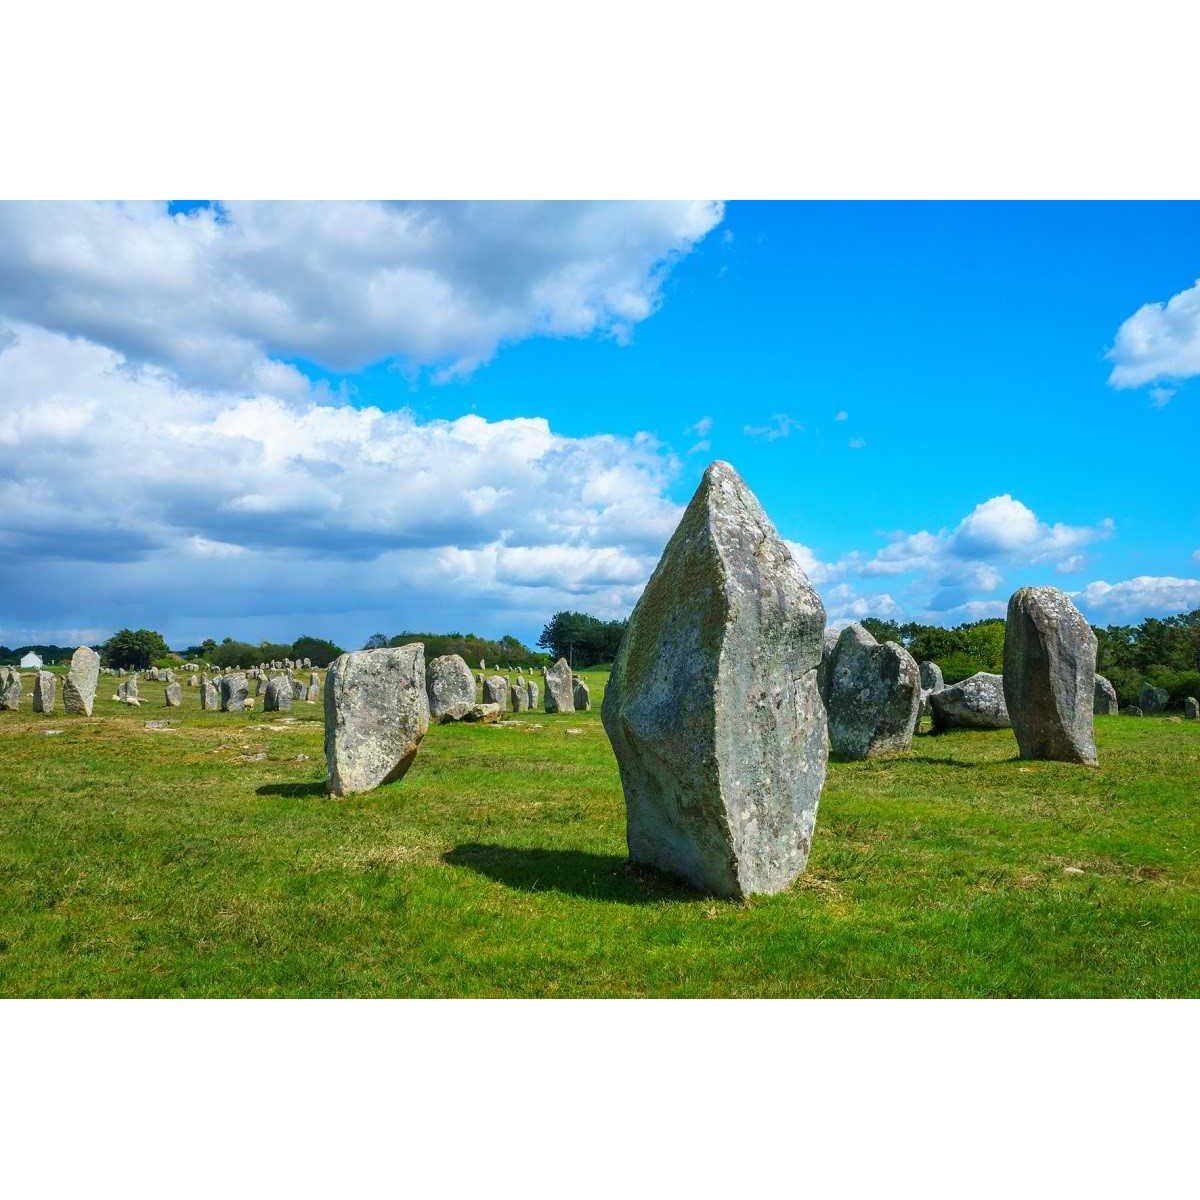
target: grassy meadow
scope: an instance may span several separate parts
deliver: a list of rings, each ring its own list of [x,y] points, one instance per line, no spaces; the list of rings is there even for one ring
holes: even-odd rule
[[[93,718],[62,715],[29,712],[30,672],[21,712],[0,715],[0,996],[1193,996],[1200,992],[1200,723],[1165,717],[1097,719],[1100,769],[1018,761],[1009,731],[920,735],[908,756],[830,766],[808,871],[788,893],[737,902],[702,897],[625,862],[623,807],[616,766],[598,716],[605,674],[587,673],[595,706],[590,713],[509,715],[509,724],[432,726],[407,777],[361,797],[333,800],[323,792],[322,707],[298,702],[291,714],[200,712],[197,690],[185,687],[183,709],[162,707],[162,685],[142,682],[140,710],[111,702],[115,681],[102,676]]]

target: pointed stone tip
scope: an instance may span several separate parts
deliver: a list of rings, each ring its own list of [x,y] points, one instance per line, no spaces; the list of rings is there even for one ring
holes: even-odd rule
[[[713,460],[705,469],[703,478],[706,482],[722,477],[731,478],[742,483],[740,474],[730,463],[724,460]]]

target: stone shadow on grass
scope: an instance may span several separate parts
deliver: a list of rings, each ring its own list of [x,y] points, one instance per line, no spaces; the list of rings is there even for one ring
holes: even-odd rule
[[[650,869],[629,863],[624,857],[579,851],[512,847],[493,844],[465,843],[455,847],[441,857],[450,866],[465,867],[515,889],[530,892],[557,892],[582,898],[629,904],[645,904],[663,901],[696,901],[700,895],[674,879]]]
[[[328,787],[325,781],[280,783],[276,783],[261,785],[256,790],[256,794],[264,796],[276,796],[299,797],[315,795],[323,795],[328,793]]]

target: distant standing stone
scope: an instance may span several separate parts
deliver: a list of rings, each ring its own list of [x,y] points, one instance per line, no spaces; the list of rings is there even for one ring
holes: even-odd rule
[[[508,701],[508,683],[502,676],[490,676],[485,679],[484,688],[484,702],[497,704],[503,712],[507,707]]]
[[[23,693],[23,686],[21,677],[18,671],[10,667],[0,667],[0,710],[18,711]]]
[[[1051,587],[1021,587],[1010,597],[1006,618],[1003,683],[1006,705],[1022,759],[1039,759],[1097,765],[1093,720],[1097,639],[1088,623],[1064,591]]]
[[[298,679],[292,679],[290,683],[292,691],[292,697],[293,701],[301,701],[305,699],[307,694],[307,689],[303,682]]]
[[[166,686],[164,693],[165,705],[169,707],[180,707],[182,703],[182,687],[176,682],[172,682]]]
[[[601,716],[618,761],[627,812],[627,839],[631,859],[680,876],[702,891],[731,896],[784,890],[802,872],[808,858],[827,758],[826,716],[817,683],[825,621],[824,606],[753,494],[730,465],[711,463],[630,617],[606,689]]]
[[[220,706],[218,690],[217,686],[210,682],[203,682],[200,687],[200,706],[202,710],[217,710]]]
[[[1196,720],[1200,719],[1200,701],[1196,697],[1186,696],[1184,699],[1183,713],[1185,720]]]
[[[404,646],[343,654],[330,665],[325,684],[325,743],[329,791],[336,795],[363,792],[405,775],[430,724],[423,644],[415,643]]]
[[[854,621],[842,630],[830,658],[827,705],[830,744],[834,753],[843,759],[859,760],[884,753],[909,750],[921,703],[920,670],[911,655],[895,641],[881,645],[861,624]]]
[[[935,731],[940,732],[952,728],[1001,729],[1011,727],[1005,700],[1002,675],[980,672],[958,683],[929,694]]]
[[[1114,687],[1106,677],[1099,674],[1095,677],[1093,699],[1093,709],[1095,715],[1116,715],[1119,711],[1119,701]]]
[[[1126,705],[1121,711],[1122,714],[1128,716],[1139,717],[1143,716],[1143,712],[1140,707],[1133,705]]]
[[[198,686],[198,676],[194,673],[189,676],[188,681],[188,686],[193,688]]]
[[[431,720],[437,722],[461,721],[475,703],[475,680],[465,660],[459,655],[452,654],[435,657],[429,661],[426,671],[426,682]]]
[[[128,699],[135,699],[139,698],[139,684],[137,674],[130,676],[128,680],[125,682],[123,696]]]
[[[1166,709],[1169,699],[1169,693],[1164,689],[1155,687],[1148,683],[1144,683],[1140,692],[1138,705],[1145,714],[1157,714],[1162,712]]]
[[[573,701],[575,711],[590,711],[591,707],[590,692],[588,685],[581,677],[575,677],[573,684]]]
[[[39,670],[36,675],[33,687],[32,698],[32,711],[39,713],[53,713],[57,689],[55,675],[51,671]]]
[[[920,664],[920,684],[923,689],[930,692],[939,691],[945,687],[943,673],[937,663],[927,659]]]
[[[263,711],[291,711],[293,704],[293,694],[290,681],[284,676],[280,675],[268,680],[265,691],[263,706]]]
[[[572,672],[566,659],[560,658],[554,665],[544,671],[545,697],[545,713],[570,713],[575,712],[572,683]]]
[[[539,689],[538,685],[533,679],[529,679],[525,684],[528,700],[528,710],[534,712],[538,709],[539,701]]]
[[[232,673],[221,678],[220,685],[220,711],[239,712],[245,709],[248,696],[248,685],[245,675],[240,673]]]
[[[518,680],[509,690],[512,711],[515,713],[527,711],[529,706],[529,696],[524,684]]]

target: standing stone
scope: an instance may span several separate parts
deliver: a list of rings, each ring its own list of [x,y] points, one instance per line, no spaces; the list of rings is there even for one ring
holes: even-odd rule
[[[266,686],[263,708],[263,712],[274,711],[291,711],[293,704],[293,693],[290,683],[285,676],[280,675],[269,680]]]
[[[255,678],[255,696],[261,696],[266,688],[269,682],[267,678],[260,674]]]
[[[220,683],[220,711],[238,712],[245,710],[245,703],[248,697],[248,684],[245,676],[240,673],[232,673],[222,677]]]
[[[305,698],[307,702],[314,703],[319,702],[321,695],[321,691],[319,683],[310,683],[306,691]]]
[[[126,699],[139,699],[139,684],[137,675],[133,674],[125,683],[123,693],[118,692]]]
[[[33,687],[32,698],[32,711],[38,713],[53,713],[57,689],[55,675],[51,671],[39,670],[36,675]]]
[[[1005,700],[1003,676],[994,673],[980,672],[964,680],[929,695],[935,732],[940,732],[952,728],[998,729],[1012,728]]]
[[[100,664],[99,655],[89,647],[81,646],[72,655],[71,663],[63,684],[63,705],[65,713],[91,715],[99,676]]]
[[[1108,679],[1099,674],[1095,677],[1093,697],[1093,709],[1095,715],[1117,715],[1119,711],[1119,701],[1114,687]]]
[[[730,465],[717,461],[709,466],[630,618],[606,689],[601,716],[618,760],[627,813],[627,840],[631,859],[677,875],[703,891],[732,896],[783,890],[802,872],[808,857],[827,760],[826,716],[817,685],[825,617],[822,603],[750,490]]]
[[[1185,696],[1183,704],[1183,714],[1185,720],[1196,720],[1200,719],[1200,700],[1192,696]]]
[[[197,675],[193,673],[189,676],[188,681],[188,686],[193,688],[198,686],[198,679]]]
[[[203,682],[200,687],[200,706],[202,710],[217,710],[220,705],[218,689],[215,684],[208,682]]]
[[[833,653],[839,637],[839,631],[827,628],[823,633],[821,662],[818,668],[817,682],[819,694],[824,704],[828,707],[829,691],[829,683],[831,674]]]
[[[21,677],[18,671],[13,668],[5,666],[0,668],[0,710],[18,711],[23,693],[23,686]]]
[[[301,680],[295,679],[291,679],[290,683],[293,701],[301,701],[305,699],[307,694],[307,689]]]
[[[1128,705],[1120,710],[1122,715],[1139,717],[1143,716],[1142,708],[1132,705]]]
[[[1013,594],[1008,605],[1005,633],[1003,685],[1006,705],[1022,759],[1042,759],[1093,765],[1097,763],[1093,724],[1093,705],[1097,641],[1089,624],[1065,593],[1053,587],[1022,587]]]
[[[431,720],[435,722],[461,721],[475,703],[475,681],[469,667],[461,656],[452,654],[436,657],[428,662],[426,673],[426,682]]]
[[[539,704],[539,688],[537,683],[531,678],[526,682],[525,687],[528,699],[528,710],[534,713],[537,709]]]
[[[920,664],[920,685],[925,691],[933,692],[942,690],[945,686],[943,674],[937,663],[927,659]]]
[[[1164,689],[1155,687],[1148,683],[1144,683],[1140,692],[1138,704],[1144,714],[1155,714],[1163,712],[1166,708],[1169,700],[1169,693]]]
[[[508,683],[502,676],[490,676],[485,679],[483,699],[485,703],[493,703],[499,705],[501,712],[506,711],[508,704]]]
[[[172,682],[166,686],[164,693],[165,705],[169,707],[180,707],[182,703],[182,687],[176,682]]]
[[[839,758],[858,760],[884,753],[909,750],[919,714],[921,699],[920,670],[914,658],[899,644],[890,641],[882,645],[860,624],[854,621],[841,631],[830,659],[826,705],[831,748]]]
[[[571,713],[575,711],[572,684],[572,673],[566,658],[560,658],[553,666],[544,670],[543,675],[545,687],[545,713]]]
[[[325,684],[325,742],[329,792],[338,795],[366,791],[405,775],[430,724],[423,644],[415,643],[404,646],[343,654],[329,667]]]
[[[576,677],[573,683],[573,702],[575,711],[590,711],[591,707],[590,692],[588,685],[584,679]]]
[[[529,697],[526,689],[522,682],[518,681],[512,685],[509,692],[512,710],[514,713],[527,711],[529,704]]]

